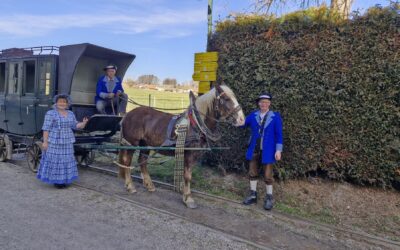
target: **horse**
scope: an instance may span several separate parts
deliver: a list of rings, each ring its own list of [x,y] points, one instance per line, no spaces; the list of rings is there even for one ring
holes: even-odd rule
[[[243,125],[245,120],[244,114],[232,90],[227,85],[217,85],[208,92],[196,98],[192,92],[189,93],[191,104],[188,108],[181,116],[188,117],[189,122],[185,144],[185,147],[199,147],[204,148],[209,147],[207,141],[211,140],[215,141],[219,139],[217,128],[217,122],[228,122],[237,127]],[[124,117],[121,123],[121,132],[122,140],[133,146],[150,146],[157,147],[162,145],[168,137],[167,133],[169,124],[174,115],[159,111],[150,107],[143,106],[132,110]],[[183,202],[189,208],[196,208],[196,204],[191,194],[190,186],[192,175],[192,167],[203,153],[196,151],[184,151],[184,169],[183,176],[184,180],[183,193]],[[128,192],[135,193],[136,191],[132,181],[130,168],[122,167],[131,165],[134,150],[124,149],[119,152],[118,161],[119,177],[125,180],[125,186]],[[155,189],[147,169],[147,161],[150,150],[140,150],[138,161],[142,175],[144,188],[153,193]],[[159,152],[164,155],[173,155],[175,151],[163,151]],[[197,119],[194,117],[197,113]]]

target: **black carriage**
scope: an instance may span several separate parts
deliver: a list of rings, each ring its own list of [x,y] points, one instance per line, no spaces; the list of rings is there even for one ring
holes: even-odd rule
[[[12,158],[13,153],[27,152],[28,164],[32,170],[36,170],[40,159],[41,149],[41,129],[45,114],[53,105],[52,101],[54,96],[59,93],[68,93],[73,101],[71,108],[79,121],[88,116],[90,118],[84,130],[76,131],[75,152],[80,161],[88,160],[89,151],[78,145],[88,143],[100,143],[108,141],[119,129],[119,124],[121,117],[113,115],[97,115],[94,100],[96,92],[96,82],[103,73],[103,66],[112,63],[118,67],[118,75],[122,78],[135,57],[134,55],[97,46],[92,44],[84,43],[85,44],[68,45],[59,47],[51,46],[33,47],[24,49],[16,48],[0,50],[0,162]]]

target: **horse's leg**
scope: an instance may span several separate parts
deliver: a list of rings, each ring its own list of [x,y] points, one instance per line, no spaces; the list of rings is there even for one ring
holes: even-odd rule
[[[141,170],[141,172],[143,180],[143,184],[148,191],[153,192],[155,191],[155,187],[152,181],[148,172],[147,165],[147,161],[149,157],[149,153],[150,153],[148,150],[144,151],[145,150],[141,150],[139,156],[139,162]]]
[[[185,153],[184,160],[184,178],[183,197],[183,201],[186,206],[193,209],[197,207],[197,206],[191,194],[191,190],[190,186],[192,177],[192,167],[194,164],[194,157],[193,153],[187,152],[189,153]]]
[[[136,191],[135,186],[134,188],[133,182],[131,176],[131,169],[119,167],[119,177],[124,179],[125,181],[125,186],[128,192],[131,193],[135,193]],[[132,158],[134,151],[130,150],[120,150],[119,155],[119,163],[122,165],[126,166],[130,166],[131,164]]]

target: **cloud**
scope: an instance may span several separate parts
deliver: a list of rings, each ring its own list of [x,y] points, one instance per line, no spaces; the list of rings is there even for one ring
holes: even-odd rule
[[[86,29],[108,27],[112,32],[121,34],[136,34],[148,32],[152,32],[156,35],[161,37],[186,36],[191,34],[191,29],[196,25],[205,21],[206,17],[203,10],[180,10],[160,9],[160,10],[149,12],[145,10],[130,15],[118,13],[72,14],[48,15],[29,15],[25,14],[7,15],[0,16],[0,35],[10,35],[22,37],[28,37],[41,36],[58,30],[67,29]]]

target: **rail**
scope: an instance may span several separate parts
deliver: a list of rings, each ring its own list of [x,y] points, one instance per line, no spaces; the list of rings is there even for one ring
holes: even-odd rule
[[[35,55],[58,55],[59,51],[59,47],[57,46],[35,46],[37,47],[17,48],[12,48],[0,50],[0,57],[24,56]]]
[[[79,147],[86,149],[95,149],[93,150],[99,149],[107,151],[108,150],[117,150],[121,149],[134,150],[146,150],[167,151],[173,151],[177,149],[174,147],[159,147],[145,146],[147,147],[139,146],[131,146],[113,145],[109,145],[105,144],[101,145],[97,144],[79,144]],[[182,150],[189,151],[203,151],[224,150],[228,150],[231,148],[227,147],[211,147],[207,148],[193,147],[186,147]]]

